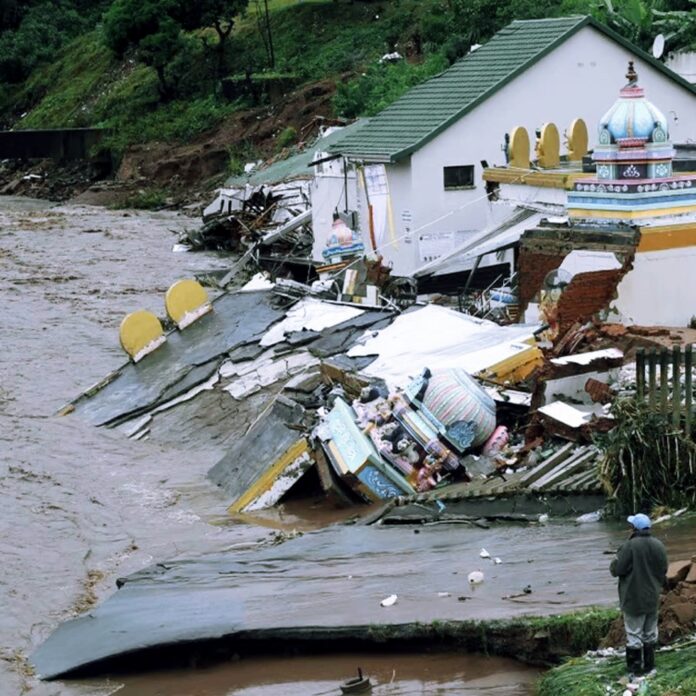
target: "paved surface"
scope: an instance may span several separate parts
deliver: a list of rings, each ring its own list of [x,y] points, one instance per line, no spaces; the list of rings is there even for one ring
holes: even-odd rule
[[[299,635],[311,628],[328,637],[377,624],[396,625],[439,620],[486,620],[559,613],[593,605],[614,605],[617,600],[615,584],[608,572],[611,551],[625,538],[625,531],[605,525],[552,524],[547,526],[498,526],[486,531],[454,525],[440,525],[411,528],[339,526],[308,534],[276,547],[162,563],[133,574],[107,602],[81,618],[62,624],[31,658],[42,677],[56,676],[99,660],[151,646],[260,632],[266,636],[285,635],[292,628]],[[485,583],[470,588],[467,573],[479,569],[485,573]],[[482,546],[503,560],[500,566],[478,556]],[[394,592],[399,597],[394,607],[382,608],[379,601]],[[501,597],[519,593],[529,584],[533,593],[511,601]],[[471,596],[471,601],[459,601],[458,596]]]

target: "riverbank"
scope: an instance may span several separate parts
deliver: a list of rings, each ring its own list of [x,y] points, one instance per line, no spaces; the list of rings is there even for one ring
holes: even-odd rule
[[[623,694],[626,687],[624,655],[613,655],[608,657],[596,656],[588,656],[571,660],[541,677],[536,696],[611,696]],[[659,649],[656,654],[656,674],[647,678],[645,690],[638,693],[648,696],[685,696],[696,694],[696,638],[665,648]]]
[[[534,664],[552,664],[597,646],[616,616],[616,586],[607,569],[611,554],[625,536],[623,527],[601,523],[586,525],[553,522],[547,525],[495,525],[488,529],[465,529],[456,525],[418,526],[414,528],[341,524],[303,535],[274,546],[164,560],[119,581],[119,590],[87,615],[60,625],[31,657],[38,673],[49,678],[76,672],[105,674],[125,656],[131,669],[138,665],[173,665],[247,654],[274,654],[276,650],[345,652],[375,644],[387,649],[434,648],[509,656]],[[690,556],[693,525],[687,519],[659,531],[673,557]],[[483,573],[483,582],[472,585],[467,576],[476,569]],[[479,556],[482,547],[501,558],[500,564]],[[386,597],[391,597],[389,606],[380,606]]]

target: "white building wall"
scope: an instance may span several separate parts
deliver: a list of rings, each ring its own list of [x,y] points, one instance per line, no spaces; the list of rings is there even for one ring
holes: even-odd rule
[[[503,210],[486,199],[480,161],[485,159],[490,165],[506,163],[501,148],[506,132],[519,125],[526,127],[530,135],[533,156],[534,131],[548,121],[554,121],[562,135],[574,119],[580,117],[586,121],[590,134],[590,147],[595,146],[598,121],[617,99],[619,90],[624,85],[628,59],[634,60],[640,83],[646,90],[646,95],[667,117],[673,142],[696,140],[696,97],[651,66],[591,27],[585,27],[494,95],[413,154],[410,159],[410,176],[404,173],[403,164],[386,166],[392,196],[397,237],[406,235],[408,227],[415,238],[410,244],[387,249],[385,255],[399,274],[410,274],[424,255],[419,249],[424,243],[432,245],[434,234],[457,233],[460,241],[467,231],[475,231],[504,217]],[[468,190],[446,191],[444,187],[443,166],[475,165],[475,188]],[[368,233],[363,209],[361,216],[361,231]],[[409,223],[404,222],[403,211],[408,213]],[[427,231],[428,239],[420,239]],[[567,150],[562,142],[562,154]]]
[[[637,253],[633,265],[633,269],[624,276],[617,289],[617,299],[612,305],[621,322],[626,324],[672,326],[688,326],[691,320],[696,314],[696,247],[687,247],[661,251]]]
[[[343,170],[344,162],[343,158],[338,158],[314,167],[314,177],[311,182],[310,189],[310,195],[312,207],[312,227],[314,240],[312,253],[312,257],[315,261],[324,262],[322,252],[326,247],[326,242],[331,232],[334,211],[342,212],[347,208],[352,211],[357,209],[357,194],[355,169],[348,163],[347,183],[345,179]],[[319,153],[320,156],[326,156],[325,153]],[[346,192],[348,201],[346,205]]]

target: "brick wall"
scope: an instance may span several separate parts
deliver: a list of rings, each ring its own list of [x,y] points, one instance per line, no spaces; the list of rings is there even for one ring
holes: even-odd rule
[[[560,331],[559,335],[563,335],[575,322],[588,320],[596,313],[603,309],[607,308],[616,295],[616,289],[625,272],[623,269],[615,269],[582,273],[575,275],[570,283],[564,290],[558,303],[558,312]]]
[[[524,312],[529,304],[542,287],[544,280],[548,273],[558,268],[567,254],[551,254],[527,251],[523,247],[519,256],[518,266],[519,298],[521,311]]]

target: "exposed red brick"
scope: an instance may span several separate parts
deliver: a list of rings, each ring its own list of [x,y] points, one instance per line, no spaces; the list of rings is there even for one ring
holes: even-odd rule
[[[593,378],[589,378],[586,382],[584,388],[594,403],[606,404],[613,400],[613,396],[611,390],[608,384],[605,383]]]
[[[600,330],[603,335],[610,338],[619,338],[624,337],[628,332],[628,328],[621,324],[605,324],[601,326]]]
[[[568,286],[564,289],[558,304],[558,317],[561,335],[566,331],[576,322],[589,320],[598,312],[607,308],[611,301],[615,297],[617,285],[624,274],[623,270],[616,269],[582,273],[575,275]]]
[[[519,256],[518,268],[520,309],[522,313],[541,289],[544,281],[549,272],[557,269],[565,259],[565,254],[548,254],[532,252],[523,249]]]
[[[640,326],[634,325],[627,328],[631,333],[640,336],[646,336],[650,337],[661,336],[665,336],[669,335],[670,331],[669,329],[663,327],[651,326]]]

